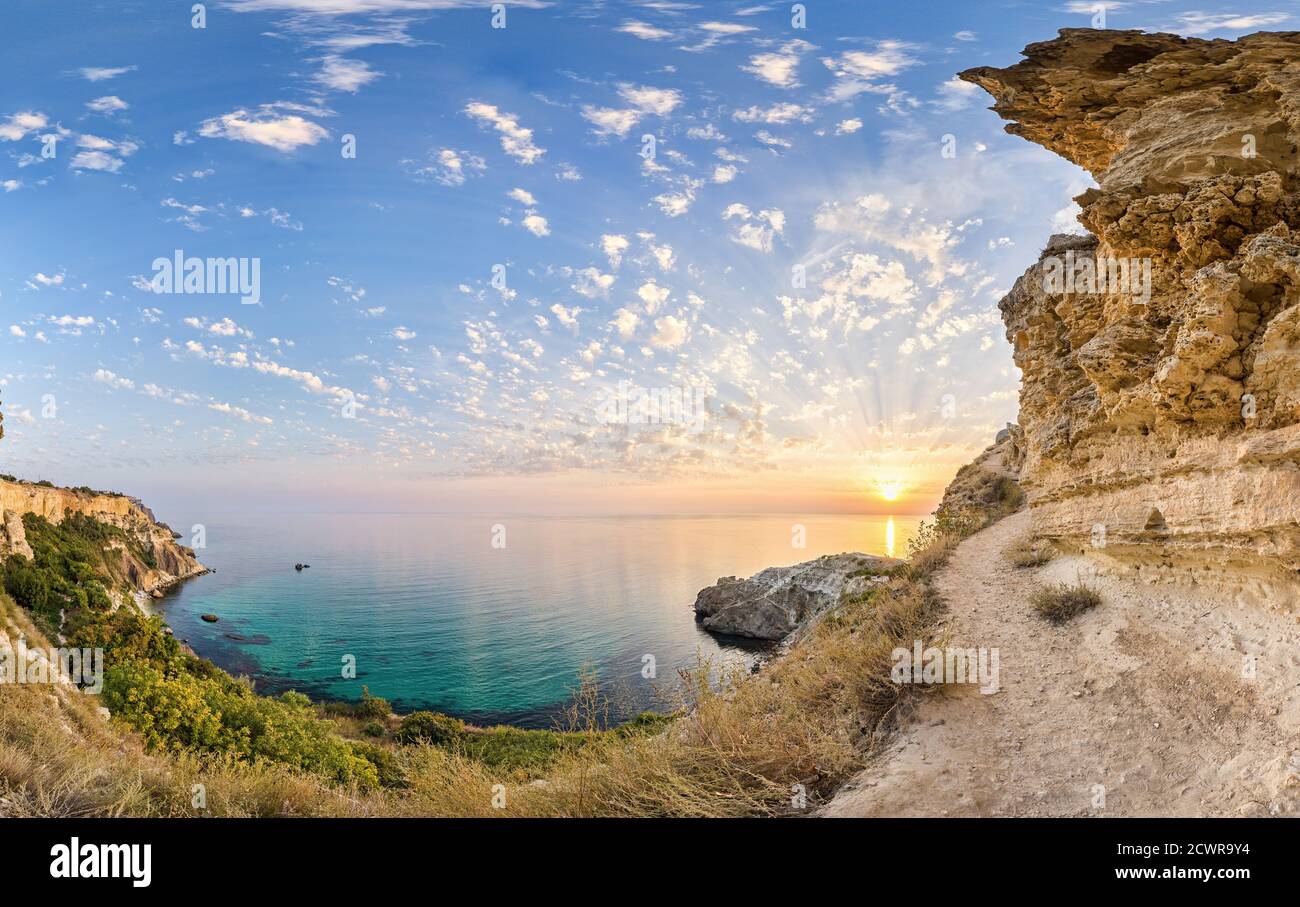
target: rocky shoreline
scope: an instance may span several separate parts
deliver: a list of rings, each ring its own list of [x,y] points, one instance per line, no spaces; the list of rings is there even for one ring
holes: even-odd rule
[[[111,542],[109,548],[118,552],[122,576],[136,592],[156,599],[182,581],[208,572],[193,549],[178,543],[172,529],[156,519],[150,510],[137,500],[123,495],[107,494],[14,480],[0,479],[0,558],[15,555],[31,560],[35,555],[27,541],[23,521],[24,514],[36,514],[57,525],[71,513],[88,517],[123,530],[138,546],[138,551],[119,541]]]
[[[802,631],[847,596],[859,594],[887,580],[892,570],[902,564],[900,560],[857,553],[825,556],[788,567],[769,567],[745,579],[729,576],[700,591],[694,604],[697,619],[705,629],[718,634],[779,642]]]

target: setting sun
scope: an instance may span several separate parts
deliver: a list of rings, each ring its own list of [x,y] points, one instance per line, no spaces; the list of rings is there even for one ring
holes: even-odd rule
[[[886,501],[896,501],[906,488],[902,482],[877,482],[877,491],[881,498]]]

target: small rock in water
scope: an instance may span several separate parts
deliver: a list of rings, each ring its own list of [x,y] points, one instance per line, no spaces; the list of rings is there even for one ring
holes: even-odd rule
[[[202,614],[200,619],[206,622],[213,623],[217,622],[220,618],[214,614]]]

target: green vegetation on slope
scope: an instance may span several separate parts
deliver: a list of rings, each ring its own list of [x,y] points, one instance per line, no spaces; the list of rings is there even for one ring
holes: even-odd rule
[[[941,606],[928,579],[961,538],[983,526],[984,515],[945,509],[922,528],[908,562],[879,587],[843,603],[761,673],[717,676],[708,664],[682,675],[679,709],[674,718],[646,715],[618,729],[601,730],[608,706],[590,674],[581,679],[564,731],[475,728],[433,713],[393,717],[386,702],[365,692],[360,704],[313,704],[295,692],[270,699],[181,649],[157,621],[127,607],[105,612],[67,590],[90,588],[101,529],[75,522],[55,528],[32,521],[42,584],[77,605],[63,615],[69,643],[104,646],[108,668],[103,700],[140,742],[112,741],[88,714],[90,696],[61,697],[61,721],[43,721],[33,712],[51,708],[32,689],[0,690],[0,815],[412,815],[435,816],[733,816],[788,814],[812,807],[865,765],[880,734],[912,696],[938,692],[934,688],[892,683],[892,651],[919,639],[930,645]],[[192,806],[189,790],[198,782],[209,792],[205,807]]]
[[[231,755],[251,761],[268,760],[317,773],[338,782],[377,787],[384,768],[369,748],[345,741],[316,714],[308,698],[292,692],[273,698],[256,695],[248,683],[231,677],[206,661],[184,651],[157,617],[145,617],[130,605],[114,610],[110,590],[129,598],[132,590],[122,579],[110,545],[121,545],[143,558],[143,546],[127,532],[87,517],[69,513],[58,526],[34,514],[24,516],[24,527],[35,556],[33,562],[14,555],[5,562],[3,582],[7,594],[32,613],[38,627],[50,638],[63,638],[69,646],[103,648],[105,668],[103,700],[113,714],[136,729],[150,747]]]
[[[40,631],[71,646],[104,649],[106,667],[102,699],[113,715],[136,730],[149,748],[231,756],[253,763],[272,762],[321,776],[332,782],[367,789],[402,786],[405,781],[390,748],[357,737],[386,738],[390,704],[364,690],[360,704],[333,704],[319,709],[305,696],[292,690],[274,698],[256,694],[247,680],[233,678],[210,663],[183,650],[157,617],[147,617],[131,606],[114,609],[110,589],[127,601],[132,591],[122,578],[111,545],[126,547],[143,560],[143,548],[128,532],[71,512],[59,525],[29,513],[23,523],[36,558],[10,557],[3,567],[3,587],[16,602],[29,610]],[[390,738],[392,744],[430,743],[456,750],[521,780],[546,770],[559,755],[580,749],[604,732],[565,733],[511,728],[471,728],[446,716],[423,712],[406,717]],[[653,727],[653,715],[633,725],[643,729]],[[453,729],[442,735],[430,730],[438,726]]]

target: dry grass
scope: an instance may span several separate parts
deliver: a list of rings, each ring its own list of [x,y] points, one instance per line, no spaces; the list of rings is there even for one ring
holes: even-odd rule
[[[1054,557],[1055,552],[1049,543],[1041,540],[1027,540],[1009,550],[1007,556],[1013,565],[1020,568],[1030,568],[1044,565]]]
[[[1031,601],[1036,612],[1054,624],[1064,623],[1078,615],[1101,604],[1101,597],[1097,592],[1084,584],[1082,580],[1077,580],[1075,585],[1061,584],[1054,587],[1042,589],[1035,593]]]
[[[483,763],[457,751],[430,745],[396,749],[409,785],[404,789],[357,793],[275,765],[146,752],[132,732],[97,715],[98,697],[67,690],[52,694],[49,687],[0,686],[0,816],[376,816],[652,816],[719,817],[787,814],[815,804],[860,768],[907,699],[940,688],[894,684],[889,678],[894,648],[934,644],[940,603],[927,582],[960,539],[955,533],[932,533],[923,548],[886,584],[830,613],[783,657],[757,674],[721,677],[707,663],[681,677],[681,716],[662,733],[630,736],[598,735],[595,743],[560,755],[543,780],[503,780]],[[600,691],[584,684],[570,717],[575,728],[594,726],[604,706]],[[38,646],[40,637],[22,611],[0,594],[4,620]],[[192,806],[195,784],[203,784],[207,809]]]

